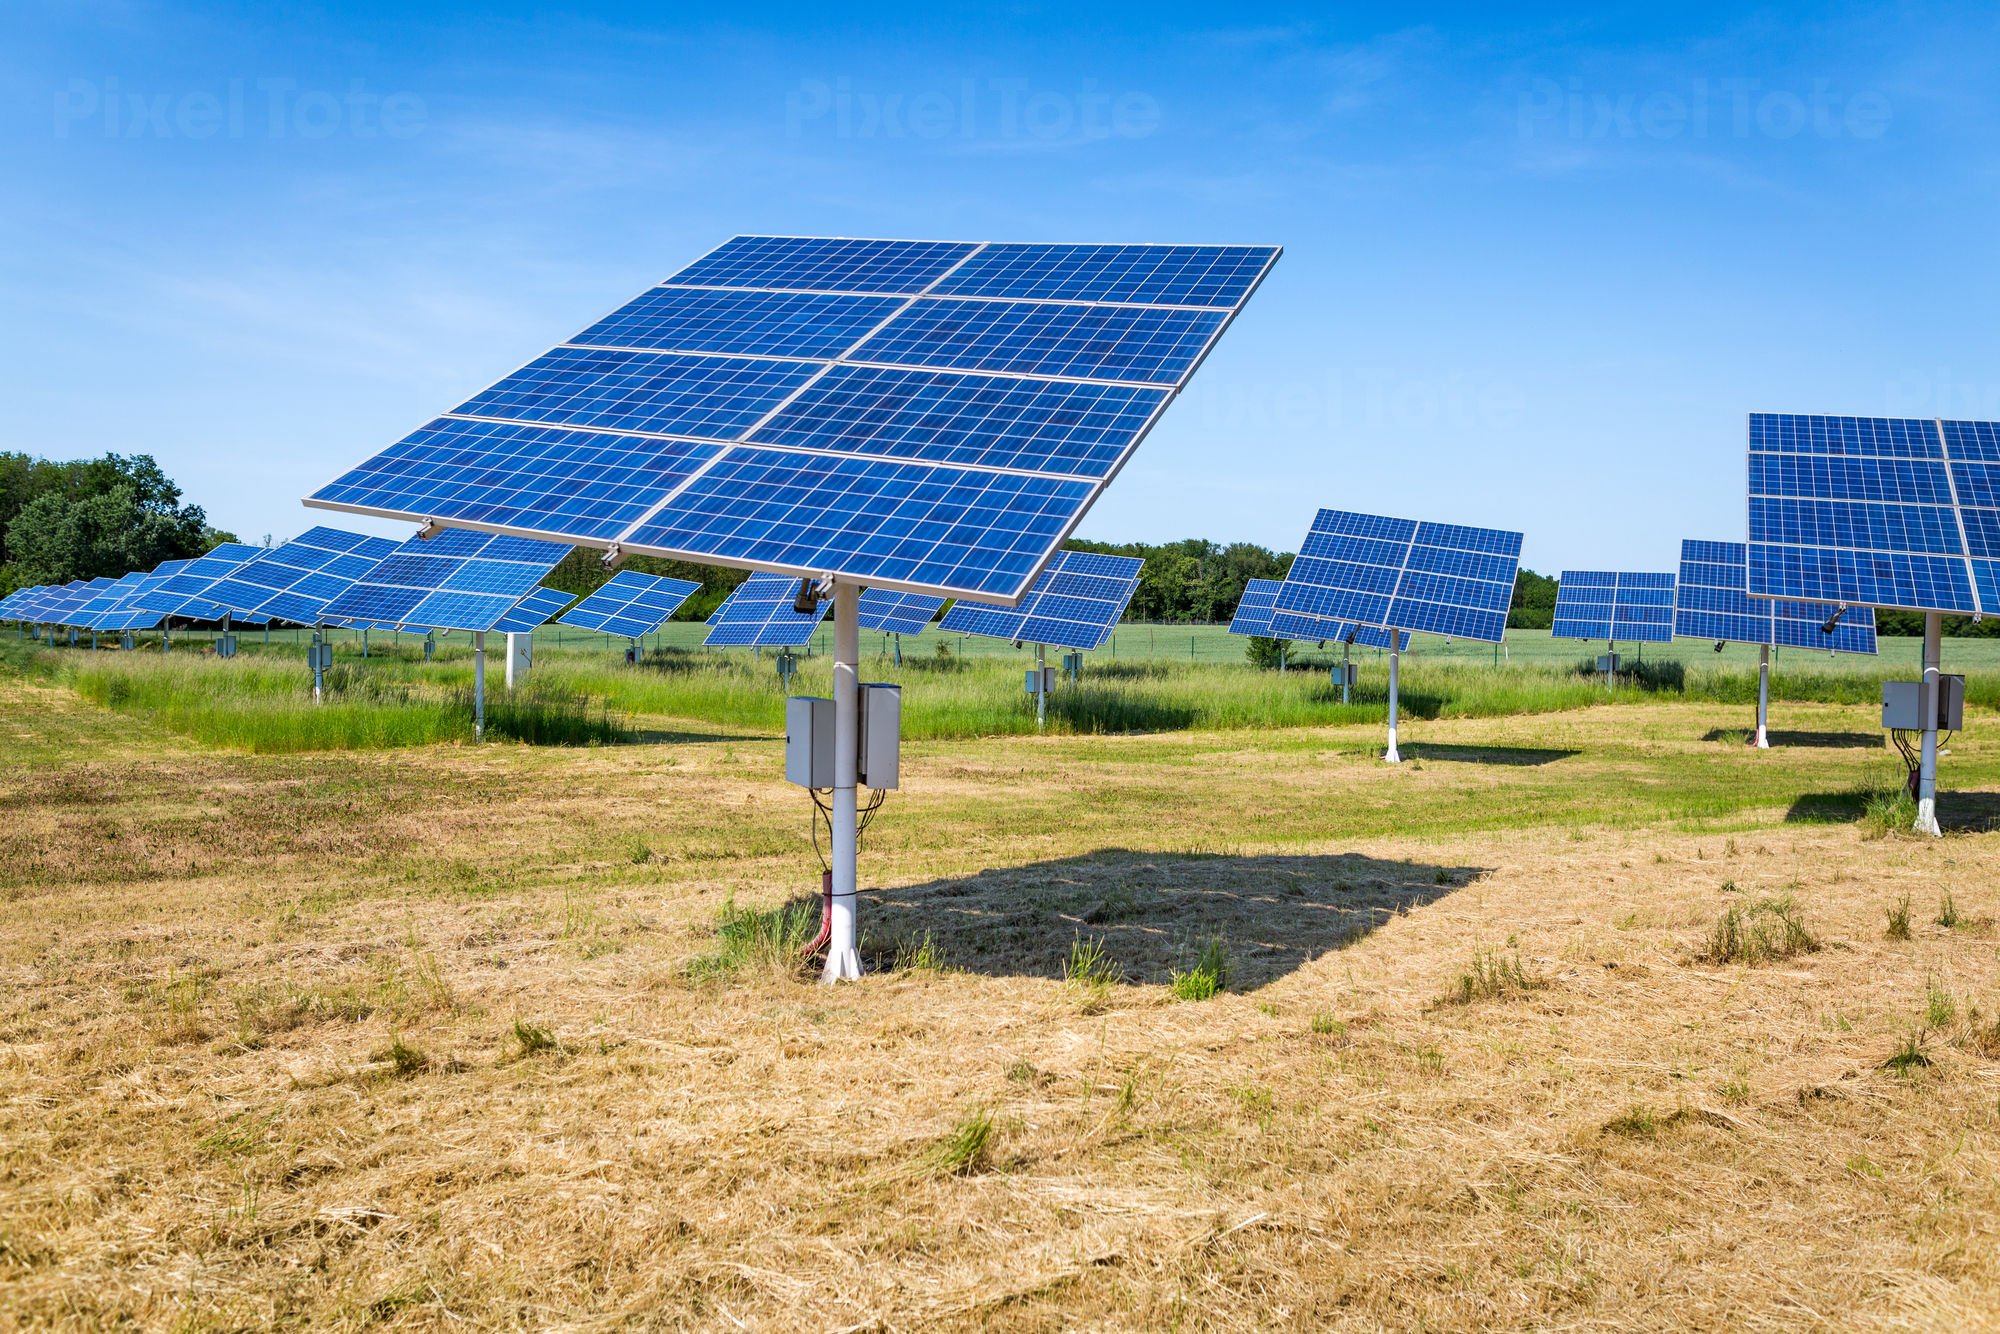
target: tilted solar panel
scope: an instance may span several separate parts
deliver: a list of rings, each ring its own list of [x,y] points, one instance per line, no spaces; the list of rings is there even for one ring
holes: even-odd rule
[[[754,572],[732,593],[709,619],[710,630],[704,642],[709,646],[743,646],[795,647],[807,643],[831,604],[826,601],[817,601],[813,614],[799,614],[793,607],[801,580],[789,576]]]
[[[342,593],[396,549],[395,541],[317,525],[245,566],[208,589],[208,595],[231,612],[306,625],[326,624],[326,602]]]
[[[100,621],[116,612],[127,608],[148,577],[145,572],[133,572],[111,583],[108,587],[101,589],[75,612],[77,624],[86,628],[101,629]],[[0,614],[4,614],[4,606],[0,606]]]
[[[1094,651],[1107,641],[1135,592],[1143,562],[1140,558],[1065,550],[1058,552],[1016,608],[960,600],[941,621],[941,630],[1017,642],[1049,645]]]
[[[446,529],[429,538],[411,537],[326,603],[321,614],[328,620],[349,620],[378,625],[485,632],[493,630],[571,550],[568,546],[525,538]]]
[[[634,639],[657,631],[701,585],[692,581],[622,570],[559,618],[562,623]]]
[[[1873,610],[1866,607],[1852,607],[1841,614],[1830,633],[1824,628],[1837,609],[1831,604],[1750,597],[1747,591],[1747,547],[1743,544],[1685,539],[1676,589],[1675,634],[1708,640],[1819,649],[1866,654],[1876,653],[1876,632]]]
[[[1229,629],[1231,635],[1273,637],[1272,622],[1277,594],[1281,581],[1264,579],[1252,579],[1247,582]]]
[[[153,611],[172,616],[204,620],[217,619],[227,611],[210,593],[215,585],[266,554],[265,548],[239,543],[223,543],[205,554],[187,561],[172,575],[150,582],[133,596],[132,610]]]
[[[1749,510],[1748,591],[1752,596],[1968,614],[2000,610],[2000,423],[1920,419],[1754,414],[1749,419]]]
[[[859,628],[887,633],[919,635],[928,627],[945,600],[939,597],[888,590],[870,589],[861,594],[858,607]]]
[[[1674,628],[1675,575],[1650,572],[1563,571],[1560,577],[1551,637],[1619,642],[1670,643]]]
[[[933,595],[1017,602],[1276,261],[1277,247],[1020,245],[745,236],[734,239],[316,492],[308,504],[768,571],[787,571]]]
[[[1325,509],[1319,511],[1277,595],[1277,613],[1495,642],[1501,641],[1517,575],[1522,534]]]
[[[492,628],[501,633],[527,633],[546,623],[572,600],[573,594],[556,589],[538,588],[532,591],[496,622]]]

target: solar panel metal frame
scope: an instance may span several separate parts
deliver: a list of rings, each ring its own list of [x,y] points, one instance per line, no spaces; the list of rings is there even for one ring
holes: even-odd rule
[[[570,546],[503,534],[488,534],[448,529],[428,537],[420,535],[407,539],[339,594],[327,600],[321,614],[328,620],[391,628],[458,629],[476,633],[494,631],[571,550]]]
[[[635,640],[659,630],[702,585],[694,581],[622,569],[558,618],[561,623]]]
[[[1747,544],[1684,539],[1676,582],[1674,628],[1677,637],[1871,655],[1877,652],[1876,625],[1871,607],[1847,608],[1830,634],[1822,628],[1836,610],[1836,604],[1751,597],[1747,591]]]
[[[969,599],[958,600],[939,625],[942,632],[968,634],[1012,642],[1041,644],[1088,651],[1099,649],[1110,638],[1135,593],[1143,566],[1141,558],[1065,550],[1058,552],[1016,607]]]
[[[858,623],[861,629],[884,633],[919,635],[929,626],[946,599],[936,596],[870,588],[859,598]]]
[[[895,242],[842,238],[737,236],[586,328],[591,335],[665,289],[897,297],[896,308],[836,357],[794,358],[818,368],[746,429],[705,436],[684,431],[648,435],[576,422],[473,419],[449,412],[313,493],[305,503],[321,508],[423,521],[800,577],[830,574],[874,588],[1017,604],[1215,346],[1283,253],[1277,246],[1054,247],[990,242]],[[1008,471],[867,452],[808,448],[758,438],[793,404],[843,368],[994,376],[974,365],[865,361],[860,351],[928,300],[1073,306],[1110,311],[1191,311],[1214,321],[1172,383],[1043,375],[996,375],[1002,382],[1146,387],[1160,394],[1108,463],[1092,474]],[[604,468],[662,467],[665,480],[636,513],[611,513],[613,483],[600,480],[541,507],[569,514],[559,526],[499,519],[499,495],[478,504],[465,491],[467,473],[512,456],[550,499],[548,460],[580,448],[579,435],[607,453]],[[731,254],[761,246],[776,250],[859,248],[911,256],[912,274],[895,284],[802,276],[812,287],[738,281],[727,269]],[[1242,260],[1226,302],[1196,283],[1191,306],[1131,299],[1147,280],[1134,274],[1139,260],[1175,257]],[[981,270],[988,258],[1002,266],[1017,259],[1033,279],[1022,296],[952,290],[952,277]],[[826,495],[821,520],[854,495],[902,497],[892,509],[870,503],[862,522],[838,529],[808,520],[807,495]],[[1056,251],[1090,252],[1104,261],[1097,277],[1081,277],[1045,256]],[[1050,281],[1105,284],[1095,299],[1046,295]],[[447,437],[479,435],[537,453],[501,455]],[[417,496],[405,478],[424,468],[435,474],[428,490],[409,504],[389,504],[393,495]],[[789,510],[772,500],[759,513],[743,513],[753,495],[788,496]],[[892,527],[908,531],[911,540],[879,550],[879,539]],[[971,518],[987,513],[1009,517],[1006,529],[982,528]],[[817,462],[821,491],[800,488],[809,462]],[[572,339],[556,350],[621,351]],[[463,462],[463,468],[419,461],[434,442],[438,458]],[[521,512],[525,489],[515,486],[507,510]],[[782,543],[771,525],[790,518]],[[995,532],[1010,533],[1008,543],[994,547]],[[1121,259],[1135,267],[1108,277]],[[810,532],[821,545],[792,540]],[[594,383],[623,384],[615,374]]]
[[[1673,636],[1676,576],[1668,573],[1564,570],[1559,577],[1557,602],[1551,629],[1551,638],[1633,643],[1670,643]],[[1605,590],[1605,598],[1583,595]],[[1626,613],[1635,610],[1643,614],[1637,620]],[[1601,606],[1608,610],[1600,617],[1594,609]]]
[[[1324,508],[1319,510],[1277,595],[1274,624],[1299,625],[1294,616],[1380,628],[1384,645],[1390,628],[1493,643],[1502,642],[1519,568],[1522,533]]]
[[[793,610],[800,578],[767,572],[754,572],[728,596],[707,621],[710,629],[703,643],[711,647],[799,647],[808,642],[832,604],[828,600],[817,600],[815,612],[808,617]]]
[[[1751,596],[1976,615],[2000,611],[2000,423],[1962,420],[1754,413],[1749,416],[1748,481],[1748,590]]]

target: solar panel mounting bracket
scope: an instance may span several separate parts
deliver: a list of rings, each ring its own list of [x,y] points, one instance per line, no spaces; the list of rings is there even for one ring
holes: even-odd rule
[[[625,551],[620,543],[614,542],[606,549],[601,558],[602,565],[607,570],[617,570],[625,559]]]
[[[441,535],[444,529],[434,518],[426,517],[421,522],[417,530],[416,536],[421,540],[430,541]]]

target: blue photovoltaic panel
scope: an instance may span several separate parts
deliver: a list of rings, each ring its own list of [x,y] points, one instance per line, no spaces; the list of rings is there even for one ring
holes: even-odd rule
[[[209,595],[214,586],[265,555],[264,548],[238,543],[223,543],[204,555],[189,560],[174,574],[150,582],[133,596],[132,610],[157,612],[170,616],[204,620],[219,619],[226,609]]]
[[[1674,629],[1675,575],[1663,573],[1564,571],[1560,578],[1551,637],[1619,642],[1656,643],[1670,642]]]
[[[131,598],[136,595],[148,577],[145,572],[132,572],[102,589],[76,612],[78,625],[98,629],[98,622],[117,611],[126,609]],[[0,604],[0,615],[4,615],[4,604]]]
[[[939,295],[1232,308],[1246,299],[1270,263],[1271,254],[1262,248],[1237,246],[996,244],[987,246],[937,286]]]
[[[83,607],[93,600],[114,582],[106,577],[85,581],[77,581],[64,586],[60,597],[52,601],[44,610],[43,617],[45,623],[64,626],[80,625],[77,615]]]
[[[1264,579],[1252,579],[1247,582],[1229,629],[1232,635],[1273,637],[1272,620],[1275,610],[1276,597],[1281,581]]]
[[[903,303],[899,298],[886,296],[659,287],[651,290],[577,335],[571,344],[698,353],[751,354],[773,357],[834,358],[864,337]]]
[[[6,598],[0,605],[10,619],[32,622],[33,614],[49,591],[49,586],[38,585],[18,590]]]
[[[557,589],[537,588],[520,601],[493,626],[494,630],[505,633],[527,633],[546,623],[571,601],[573,595]]]
[[[1676,589],[1675,635],[1718,641],[1774,645],[1868,654],[1876,653],[1876,631],[1872,608],[1852,607],[1841,614],[1830,634],[1822,628],[1837,609],[1833,604],[1754,598],[1747,593],[1747,547],[1743,544],[1685,539]]]
[[[738,236],[668,279],[670,285],[860,292],[913,295],[922,292],[979,248],[975,243],[842,238]]]
[[[1328,643],[1346,643],[1382,649],[1390,648],[1390,633],[1386,628],[1366,625],[1274,609],[1271,620],[1271,637]],[[1398,649],[1408,649],[1410,632],[1399,631]]]
[[[326,624],[326,602],[344,592],[397,548],[390,539],[362,535],[326,527],[315,527],[243,566],[208,590],[208,596],[233,613],[307,625]]]
[[[860,628],[887,633],[918,635],[926,629],[944,602],[942,597],[877,589],[863,591],[859,601],[858,620]]]
[[[1050,645],[1094,651],[1107,641],[1134,594],[1143,562],[1139,558],[1064,550],[1057,553],[1017,607],[1009,608],[968,601],[957,601],[941,622],[941,630],[1017,642]]]
[[[753,434],[757,442],[789,447],[1096,478],[1110,475],[1169,395],[1167,390],[1123,385],[1088,385],[942,372],[841,365],[806,389]]]
[[[430,538],[411,537],[356,580],[349,588],[329,599],[321,612],[325,619],[381,625],[483,632],[493,630],[571,550],[564,545],[533,539],[460,530],[445,530]]]
[[[1494,642],[1501,641],[1517,575],[1522,534],[1325,509],[1319,511],[1277,595],[1277,614]]]
[[[559,618],[562,623],[633,639],[657,631],[701,585],[692,581],[622,570]]]
[[[1971,614],[2000,610],[2000,496],[1994,487],[1995,463],[2000,461],[2000,424],[1985,422],[1752,413],[1749,422],[1749,511],[1748,592],[1759,597]]]
[[[795,647],[807,643],[822,618],[829,603],[819,602],[811,615],[800,615],[793,607],[801,580],[789,576],[754,572],[725,601],[709,619],[710,631],[704,643],[709,646],[752,646]]]
[[[1276,260],[1276,247],[1068,246],[739,237],[315,493],[308,504],[747,568],[826,576],[902,591],[1016,602]]]

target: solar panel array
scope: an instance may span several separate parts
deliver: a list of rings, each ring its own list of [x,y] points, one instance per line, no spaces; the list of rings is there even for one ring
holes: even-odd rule
[[[634,639],[657,631],[701,585],[692,581],[622,570],[559,618],[562,623]]]
[[[362,535],[318,525],[241,568],[209,589],[209,596],[233,613],[312,625],[327,624],[326,605],[395,551],[397,544],[389,539]]]
[[[211,590],[220,582],[267,554],[263,548],[240,543],[223,543],[204,555],[186,561],[171,575],[151,581],[133,596],[132,609],[201,620],[218,619],[227,609],[211,596]]]
[[[1517,574],[1522,537],[1519,533],[1321,509],[1277,595],[1277,611],[1338,622],[1421,631],[1488,642],[1501,641]]]
[[[388,626],[454,629],[476,632],[492,631],[571,550],[567,546],[532,539],[447,529],[430,538],[411,537],[328,601],[322,611],[325,619]]]
[[[829,603],[818,602],[813,614],[800,614],[793,608],[800,580],[791,576],[753,572],[709,618],[710,631],[704,642],[710,646],[797,647],[807,642],[823,617]]]
[[[317,491],[306,503],[729,565],[841,577],[903,590],[1016,601],[1218,338],[1280,253],[1275,247],[1031,245],[738,236],[536,360]]]
[[[536,588],[509,610],[492,626],[493,630],[504,633],[528,633],[548,622],[572,600],[573,594],[556,589]]]
[[[1674,634],[1718,641],[1784,646],[1868,654],[1876,653],[1876,626],[1871,608],[1852,607],[1841,615],[1830,634],[1823,628],[1837,608],[1832,604],[1750,597],[1747,591],[1747,546],[1736,543],[1684,540],[1676,591]]]
[[[1138,558],[1064,550],[1059,552],[1016,607],[1009,608],[969,601],[957,601],[941,622],[942,631],[1092,651],[1105,643],[1134,595],[1143,561]]]
[[[2000,422],[1755,414],[1749,418],[1749,591],[1752,595],[1970,614],[2000,611]]]
[[[1252,579],[1247,582],[1229,629],[1230,634],[1246,636],[1276,637],[1271,626],[1280,580]]]
[[[1662,573],[1563,571],[1560,577],[1552,630],[1552,637],[1620,642],[1669,643],[1674,631],[1675,575]]]
[[[946,599],[927,595],[876,589],[864,591],[859,601],[858,622],[861,628],[887,633],[919,635],[927,628]]]

